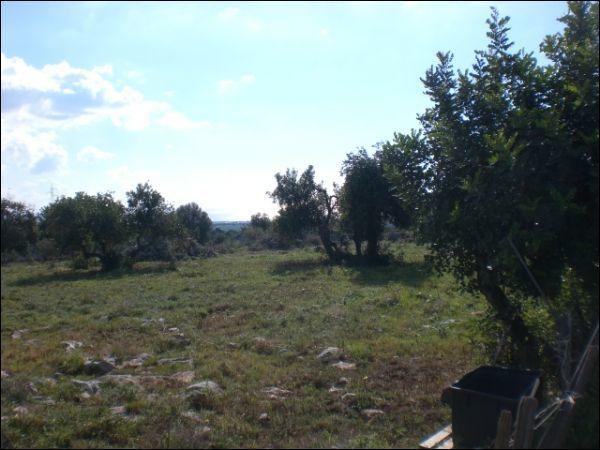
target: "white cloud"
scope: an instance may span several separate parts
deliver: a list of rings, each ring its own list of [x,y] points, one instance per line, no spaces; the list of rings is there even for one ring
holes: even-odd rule
[[[84,162],[89,162],[97,160],[104,160],[113,159],[116,154],[104,151],[92,146],[86,146],[79,151],[77,155],[77,160]]]
[[[252,31],[257,32],[261,30],[262,29],[262,25],[258,21],[254,20],[248,20],[247,23],[247,28]]]
[[[195,121],[176,111],[167,102],[147,99],[142,93],[128,86],[117,88],[103,76],[112,75],[113,69],[111,65],[98,66],[90,70],[74,67],[65,61],[36,68],[17,57],[8,58],[1,53],[1,111],[2,157],[22,167],[27,167],[33,172],[47,171],[63,167],[67,160],[66,150],[58,144],[59,132],[65,129],[83,126],[97,121],[108,120],[118,127],[133,131],[140,131],[154,124],[173,130],[190,130],[207,126],[207,121]]]
[[[218,93],[222,95],[235,90],[241,85],[245,85],[250,84],[254,82],[256,78],[253,74],[243,74],[239,80],[230,80],[232,79],[219,80],[217,83],[217,89]]]
[[[229,7],[224,10],[218,14],[218,16],[221,20],[228,21],[234,18],[239,12],[239,8],[233,7]]]

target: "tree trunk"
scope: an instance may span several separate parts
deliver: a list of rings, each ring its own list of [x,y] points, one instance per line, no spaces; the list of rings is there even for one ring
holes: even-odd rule
[[[356,250],[356,254],[358,258],[362,258],[362,241],[359,239],[354,239],[355,246]]]
[[[333,260],[337,259],[337,250],[335,244],[331,240],[329,227],[327,222],[320,225],[318,230],[321,241],[329,259],[333,261]]]
[[[378,241],[376,237],[369,237],[367,241],[367,259],[371,262],[375,262],[379,259],[378,250]]]

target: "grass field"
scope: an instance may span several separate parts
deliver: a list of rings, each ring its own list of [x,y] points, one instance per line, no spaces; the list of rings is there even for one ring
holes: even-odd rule
[[[438,277],[427,269],[422,248],[407,243],[402,261],[379,267],[327,266],[322,255],[313,251],[243,253],[182,262],[175,269],[160,263],[140,263],[131,270],[111,274],[71,270],[66,263],[3,266],[2,270],[2,447],[414,447],[421,438],[449,420],[449,409],[439,402],[442,388],[482,361],[475,319],[484,306],[481,300],[459,292],[450,276]],[[117,367],[107,376],[86,375],[85,359],[107,359]],[[205,390],[185,398],[187,385],[208,380],[217,383],[223,392]],[[342,353],[327,363],[316,358],[323,349],[333,346],[340,348]],[[67,352],[63,341],[79,341],[83,346]],[[356,367],[344,370],[332,365],[339,360]],[[72,381],[99,381],[86,385]]]

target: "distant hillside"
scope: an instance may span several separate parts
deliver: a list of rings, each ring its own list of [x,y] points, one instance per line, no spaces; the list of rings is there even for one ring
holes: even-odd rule
[[[214,229],[219,229],[225,232],[231,230],[238,231],[242,228],[250,223],[249,221],[216,221],[212,223]]]

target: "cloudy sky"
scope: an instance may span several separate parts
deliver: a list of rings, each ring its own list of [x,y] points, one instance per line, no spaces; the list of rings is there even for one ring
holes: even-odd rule
[[[486,19],[492,4],[511,17],[511,37],[517,47],[536,53],[544,36],[562,29],[556,18],[567,12],[564,2],[388,3],[361,2],[303,3],[127,3],[93,2],[79,3],[1,2],[1,109],[2,195],[39,208],[50,201],[52,188],[55,195],[70,195],[79,190],[91,193],[111,191],[120,199],[139,182],[149,181],[174,205],[195,201],[215,220],[246,220],[255,212],[275,213],[276,208],[264,192],[274,189],[274,172],[314,165],[318,179],[328,185],[339,180],[339,166],[347,153],[392,138],[395,131],[406,132],[417,126],[416,117],[428,104],[419,78],[434,61],[437,50],[454,52],[456,68],[466,68],[473,62],[473,51],[486,47]]]

